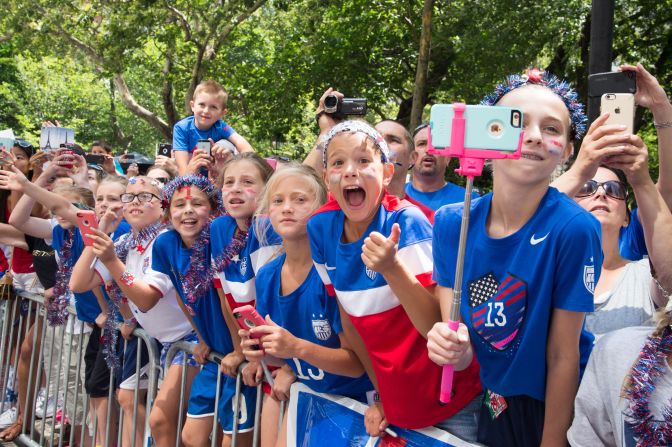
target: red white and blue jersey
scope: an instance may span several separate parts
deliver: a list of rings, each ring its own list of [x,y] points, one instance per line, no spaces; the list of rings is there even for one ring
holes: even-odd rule
[[[486,223],[491,204],[492,193],[472,201],[462,288],[461,315],[470,332],[470,337],[481,368],[483,386],[503,396],[526,395],[544,402],[546,391],[546,350],[553,309],[577,312],[593,312],[593,291],[598,279],[603,259],[598,221],[575,202],[553,188],[549,188],[531,219],[513,235],[496,239],[487,236]],[[436,214],[433,240],[434,278],[440,286],[453,288],[463,204],[443,206]],[[584,331],[578,347],[583,362],[587,361],[592,344],[592,335]]]
[[[255,275],[259,268],[267,263],[280,249],[281,240],[269,224],[263,245],[257,237],[255,230],[256,222],[253,220],[244,246],[223,271],[217,272],[217,277],[215,281],[215,286],[223,289],[231,309],[248,304],[253,305],[256,298],[255,281]],[[212,222],[211,231],[211,239],[212,259],[216,262],[217,258],[223,254],[233,239],[237,226],[236,220],[227,214],[219,217]]]
[[[287,330],[297,337],[318,345],[335,349],[340,347],[339,335],[342,331],[338,305],[335,297],[328,295],[327,290],[314,266],[304,281],[297,289],[287,295],[281,295],[281,272],[285,259],[285,254],[282,255],[261,268],[257,275],[258,282],[256,308],[261,316],[269,315],[274,322]],[[317,392],[343,395],[361,400],[365,399],[365,393],[375,389],[365,373],[360,378],[351,378],[326,372],[301,359],[291,358],[286,361],[294,371],[298,380]]]
[[[185,247],[180,236],[176,231],[171,229],[160,234],[153,243],[152,252],[151,268],[156,273],[152,276],[155,280],[162,274],[169,278],[183,303],[188,304],[181,279],[188,271],[191,259],[191,249]],[[195,303],[190,305],[194,312],[192,317],[198,331],[210,349],[225,355],[233,351],[233,347],[229,331],[223,316],[219,298],[214,288],[210,287],[207,293],[199,298]],[[209,259],[209,254],[205,259]]]
[[[345,215],[333,198],[315,213],[307,223],[313,259],[318,272],[329,291],[333,291],[361,337],[371,359],[378,383],[380,397],[388,422],[404,428],[419,428],[433,425],[455,414],[481,392],[476,361],[463,371],[456,373],[453,387],[455,394],[448,405],[440,406],[438,402],[442,369],[429,359],[425,340],[413,325],[400,302],[382,275],[366,267],[361,258],[363,242],[373,230],[389,236],[393,223],[399,223],[401,232],[397,256],[423,286],[431,286],[432,260],[431,227],[427,219],[415,206],[394,196],[386,194],[373,220],[360,240],[350,243],[342,243]]]

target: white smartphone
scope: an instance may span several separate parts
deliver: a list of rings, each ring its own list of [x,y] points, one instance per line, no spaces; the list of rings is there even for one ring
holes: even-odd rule
[[[623,125],[627,127],[625,133],[634,133],[634,127],[635,105],[634,95],[630,93],[607,93],[602,95],[601,100],[601,114],[608,112],[610,115],[605,124]]]
[[[211,155],[211,144],[209,140],[205,139],[199,139],[197,144],[196,149],[199,149],[204,150],[207,155]]]

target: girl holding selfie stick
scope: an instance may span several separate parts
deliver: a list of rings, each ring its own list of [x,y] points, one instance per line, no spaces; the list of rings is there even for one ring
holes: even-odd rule
[[[456,333],[445,323],[438,323],[429,331],[427,344],[430,358],[439,365],[452,364],[459,372],[476,356],[481,366],[481,379],[487,391],[480,411],[478,441],[491,446],[563,446],[567,444],[566,433],[571,421],[573,400],[578,386],[580,364],[588,358],[592,339],[582,331],[584,314],[593,310],[592,289],[603,262],[597,221],[569,198],[548,186],[551,172],[570,155],[573,141],[584,133],[586,118],[575,94],[566,83],[550,74],[531,69],[526,75],[512,75],[482,102],[486,105],[502,105],[520,109],[524,115],[524,138],[521,160],[493,160],[493,193],[473,201],[466,252],[461,308],[462,321]],[[442,207],[436,214],[433,238],[434,275],[445,321],[452,302],[455,267],[463,204]]]

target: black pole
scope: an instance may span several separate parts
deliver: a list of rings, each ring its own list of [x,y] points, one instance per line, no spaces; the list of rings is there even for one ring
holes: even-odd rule
[[[589,74],[591,74],[611,71],[612,61],[612,51],[614,16],[614,0],[592,0],[590,39],[589,68]],[[589,121],[591,122],[599,116],[600,102],[600,98],[588,96],[588,111]]]

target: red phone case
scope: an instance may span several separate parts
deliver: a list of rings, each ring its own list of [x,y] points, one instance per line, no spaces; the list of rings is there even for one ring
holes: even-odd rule
[[[88,236],[92,233],[91,228],[98,228],[98,224],[95,213],[96,212],[84,210],[77,212],[77,217],[78,227],[81,233],[85,246],[89,246],[93,245],[93,241]]]
[[[251,328],[267,324],[265,321],[252,305],[245,305],[236,308],[232,311],[233,315],[241,329],[249,331]],[[263,334],[251,334],[252,337],[256,338],[260,338]]]

